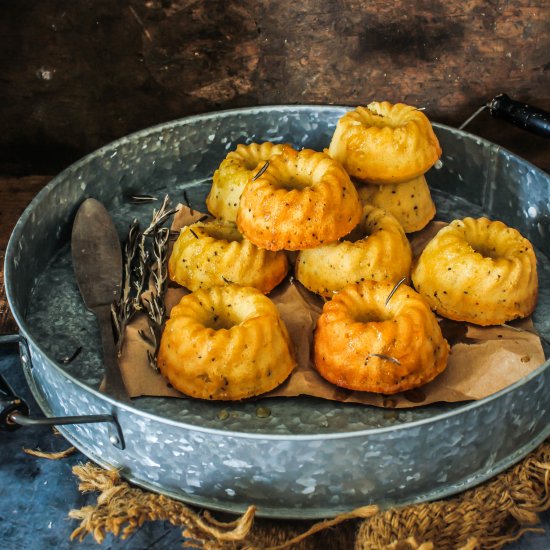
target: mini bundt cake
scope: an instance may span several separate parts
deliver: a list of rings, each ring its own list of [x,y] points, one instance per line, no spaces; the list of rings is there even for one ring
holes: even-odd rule
[[[241,235],[233,222],[215,220],[204,222],[198,222],[183,228],[173,247],[168,264],[169,278],[192,291],[231,283],[254,287],[266,294],[282,281],[288,270],[288,261],[285,252],[276,252],[260,249]]]
[[[385,184],[381,185],[371,184],[358,184],[357,188],[359,196],[363,204],[369,204],[385,210],[394,216],[401,225],[406,233],[418,231],[425,227],[435,216],[436,210],[428,185],[423,175],[409,181],[397,184]]]
[[[423,251],[412,270],[412,281],[418,292],[424,296],[432,308],[440,315],[453,320],[474,323],[482,326],[500,324],[530,315],[536,306],[538,290],[538,280],[535,254],[531,243],[516,230],[499,221],[492,221],[484,217],[477,219],[468,217],[462,220],[456,220],[440,230]]]
[[[329,154],[341,163],[350,175],[363,181],[377,184],[406,182],[423,174],[440,158],[441,149],[437,138],[427,117],[419,109],[400,103],[393,105],[387,102],[372,102],[366,107],[360,106],[342,116],[338,122],[329,147]]]
[[[353,390],[391,394],[415,388],[432,380],[446,368],[449,349],[448,343],[443,337],[435,316],[424,299],[407,285],[400,285],[387,303],[387,299],[394,287],[394,283],[366,281],[359,284],[349,285],[324,305],[322,314],[318,320],[314,340],[314,365],[321,376],[333,384]]]
[[[381,281],[386,280],[396,282],[403,277],[409,278],[412,259],[411,247],[401,226],[393,216],[385,211],[365,204],[361,221],[351,234],[344,240],[327,244],[311,249],[301,251],[298,255],[295,266],[295,277],[309,290],[328,298],[348,284],[369,280]]]
[[[272,155],[280,154],[287,145],[265,142],[260,144],[254,143],[248,145],[238,144],[235,151],[229,152],[213,175],[212,187],[206,199],[207,209],[217,218],[235,222],[239,203],[242,192],[249,180],[255,176],[265,163]]]
[[[357,192],[348,175],[340,164],[326,154],[307,149],[298,152],[290,148],[286,148],[281,154],[272,157],[266,170],[256,179],[247,184],[242,194],[237,216],[237,224],[243,235],[259,247],[271,250],[298,250],[312,248],[321,244],[334,241],[350,232],[359,222],[361,215],[361,207]]]
[[[285,380],[296,366],[291,342],[286,328],[273,302],[256,289],[234,285],[226,286],[197,291],[186,296],[173,308],[162,335],[157,363],[160,370],[174,388],[192,397],[211,400],[238,400],[262,394],[275,388]]]

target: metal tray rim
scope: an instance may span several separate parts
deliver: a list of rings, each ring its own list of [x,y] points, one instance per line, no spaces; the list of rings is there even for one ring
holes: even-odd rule
[[[545,371],[550,365],[550,359],[526,376],[509,386],[480,400],[471,401],[459,406],[454,410],[435,415],[431,417],[395,425],[347,432],[326,432],[314,434],[279,434],[250,432],[227,430],[205,427],[158,416],[154,414],[118,401],[94,388],[87,385],[64,371],[48,354],[41,350],[48,361],[66,378],[84,390],[120,409],[165,424],[212,435],[231,436],[248,439],[283,441],[292,440],[308,441],[362,437],[408,429],[442,421],[485,405],[522,386]],[[40,346],[28,335],[24,336],[39,350]]]
[[[404,502],[399,502],[399,506],[404,506],[437,500],[455,495],[479,485],[499,474],[515,464],[527,455],[550,436],[550,423],[545,429],[536,437],[486,470],[480,469],[465,480],[453,483],[420,493]],[[214,501],[210,498],[184,492],[176,492],[135,477],[130,470],[125,469],[120,472],[126,480],[143,489],[159,493],[193,506],[204,507],[210,510],[235,514],[243,514],[249,505],[235,503]],[[353,507],[344,507],[284,508],[259,505],[255,516],[274,519],[312,520],[335,516],[350,511]],[[97,464],[107,469],[112,468],[111,464],[103,459],[91,450],[88,444],[63,426],[58,426],[59,430],[66,439]],[[52,415],[49,405],[43,398],[39,389],[32,375],[31,369],[28,364],[23,366],[23,370],[30,389],[40,407],[48,416]],[[396,505],[392,500],[375,502],[383,510],[388,509]]]
[[[399,503],[399,507],[438,500],[456,495],[481,484],[508,469],[535,449],[550,435],[550,425],[545,432],[497,463],[490,469],[471,476],[466,482],[453,484],[419,494],[412,499]],[[217,503],[208,498],[185,494],[185,496],[139,479],[134,478],[130,472],[123,472],[123,477],[131,483],[144,489],[158,493],[194,506],[203,507],[214,511],[237,514],[243,514],[249,506],[230,503]],[[303,508],[275,508],[259,505],[255,512],[256,517],[284,520],[312,520],[332,517],[351,511],[350,507]],[[59,428],[63,436],[80,450],[88,448],[80,441],[61,427]],[[86,456],[90,457],[99,465],[107,469],[113,467],[92,453],[92,457],[86,452]],[[395,507],[395,503],[391,501],[373,503],[383,510]]]

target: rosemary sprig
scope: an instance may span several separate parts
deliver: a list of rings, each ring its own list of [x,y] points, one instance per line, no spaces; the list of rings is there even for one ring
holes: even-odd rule
[[[141,296],[145,289],[150,273],[151,268],[150,263],[150,254],[147,248],[147,237],[152,236],[154,237],[161,226],[169,217],[175,213],[176,209],[168,209],[170,197],[166,195],[161,206],[158,210],[154,209],[149,226],[140,234],[138,243],[139,259],[135,268],[135,276],[133,282],[134,289],[133,290],[132,306],[135,311],[139,311],[144,308],[142,301]],[[169,230],[167,229],[168,234],[169,236]]]
[[[159,227],[171,216],[176,212],[175,208],[171,209],[167,209],[170,201],[169,195],[166,195],[161,206],[158,210],[153,210],[152,218],[150,224],[143,232],[143,236],[154,235],[155,231]]]
[[[398,359],[391,356],[385,355],[387,354],[369,353],[371,354],[368,354],[365,360],[366,364],[368,360],[370,357],[377,357],[384,360],[391,362],[398,365],[402,365]]]
[[[136,220],[131,224],[125,244],[123,266],[123,281],[120,299],[112,305],[111,311],[115,333],[118,356],[122,353],[125,329],[135,314],[139,311],[145,310],[149,321],[151,334],[150,341],[155,350],[154,354],[148,353],[149,362],[156,368],[156,355],[165,316],[165,312],[163,299],[167,284],[168,243],[170,236],[170,229],[161,227],[169,217],[175,213],[176,209],[168,209],[170,196],[166,195],[160,208],[153,211],[152,218],[147,228],[141,233],[139,224]],[[148,300],[142,297],[151,276],[152,282],[151,296]],[[147,242],[148,237],[153,237],[153,257],[152,262]]]
[[[404,277],[400,279],[393,288],[386,299],[385,304],[386,307],[392,297],[395,293],[399,287],[399,286],[405,282],[406,278],[407,277]]]
[[[146,247],[146,240],[144,235],[142,232],[139,237],[138,246],[138,251],[137,260],[134,271],[133,286],[133,292],[131,301],[132,303],[132,307],[136,312],[142,310],[143,308],[141,301],[141,295],[145,288],[149,275],[149,253]]]
[[[150,366],[157,371],[156,358],[162,333],[162,329],[166,316],[164,301],[168,278],[167,276],[168,246],[170,231],[168,228],[157,228],[154,235],[153,250],[153,262],[150,268],[151,278],[151,285],[150,292],[147,296],[143,298],[143,303],[147,316],[149,324],[149,338],[146,338],[151,344],[154,349],[152,353],[149,349],[147,353]]]
[[[157,200],[157,197],[151,195],[143,194],[137,194],[133,195],[129,195],[128,200],[133,204],[141,204],[153,202]]]
[[[84,347],[80,346],[75,349],[75,351],[69,356],[65,356],[57,361],[63,364],[69,364],[76,359],[81,352],[82,352],[83,348]]]
[[[270,163],[268,159],[263,166],[261,168],[251,179],[251,181],[255,181],[256,180],[263,175],[263,174],[267,169]]]
[[[193,215],[194,213],[194,211],[190,203],[190,201],[186,190],[184,190],[183,193],[184,200],[186,205],[189,209],[190,210],[190,214]]]
[[[139,240],[140,230],[139,223],[135,218],[130,226],[127,239],[125,245],[123,257],[124,257],[123,282],[122,297],[123,301],[130,296],[132,288],[132,271],[133,271],[137,248]]]
[[[126,327],[138,309],[141,309],[141,304],[136,304],[135,299],[135,283],[134,276],[137,252],[140,239],[139,222],[135,219],[130,226],[123,253],[123,270],[122,287],[120,299],[112,304],[111,309],[111,314],[115,331],[115,337],[118,357],[122,352],[123,338]]]

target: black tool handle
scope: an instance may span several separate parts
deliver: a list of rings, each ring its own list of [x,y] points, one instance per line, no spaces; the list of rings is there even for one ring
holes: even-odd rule
[[[491,115],[497,118],[502,118],[521,128],[545,137],[550,137],[550,113],[536,107],[510,99],[506,94],[500,94],[490,101],[488,105]]]
[[[12,431],[20,427],[20,426],[10,420],[10,415],[14,413],[19,413],[27,417],[29,413],[29,407],[22,399],[15,395],[11,387],[0,373],[0,431]]]
[[[11,421],[9,417],[13,413],[18,412],[25,415],[29,415],[29,407],[22,399],[18,397],[4,377],[0,373],[0,432],[5,431],[13,431],[19,428],[20,426]],[[4,347],[11,346],[18,346],[21,337],[17,334],[4,334],[0,336],[0,346]]]
[[[115,414],[105,414],[36,418],[29,417],[29,407],[26,402],[17,396],[5,378],[0,374],[0,432],[7,431],[13,431],[23,426],[52,426],[73,424],[108,423],[109,442],[119,450],[125,450],[125,439],[120,425]],[[26,340],[18,334],[11,335],[0,335],[0,346],[24,343],[26,348]],[[123,395],[128,400],[127,394]]]

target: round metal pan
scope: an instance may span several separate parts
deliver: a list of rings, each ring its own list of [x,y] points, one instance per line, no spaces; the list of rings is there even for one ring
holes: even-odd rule
[[[200,506],[238,513],[253,503],[262,517],[323,518],[369,503],[398,505],[444,497],[482,482],[520,459],[550,434],[550,372],[548,361],[526,378],[496,394],[477,402],[433,405],[397,411],[304,398],[276,398],[238,403],[210,403],[189,399],[141,398],[126,406],[98,392],[102,371],[99,331],[93,316],[85,309],[74,280],[68,243],[75,211],[86,196],[98,198],[109,208],[122,239],[133,217],[148,221],[153,204],[136,206],[128,201],[128,195],[144,193],[162,197],[167,191],[174,201],[185,202],[184,194],[194,207],[202,210],[213,172],[225,155],[239,143],[268,140],[321,150],[327,146],[338,118],[347,110],[343,106],[273,106],[226,111],[191,117],[144,130],[106,146],[66,169],[37,195],[15,227],[6,252],[5,281],[9,303],[26,343],[21,346],[25,373],[37,401],[47,415],[112,414],[117,418],[126,448],[113,444],[111,425],[91,424],[62,427],[62,433],[87,456],[101,465],[119,467],[126,478],[138,484]],[[455,129],[434,124],[443,149],[442,167],[426,174],[438,209],[437,218],[445,220],[483,213],[517,228],[537,247],[540,281],[539,303],[533,321],[544,340],[550,340],[550,177],[524,160],[491,143]],[[75,360],[66,365],[59,362],[80,346],[84,349]],[[268,407],[272,414],[266,419],[256,415],[257,406]]]

